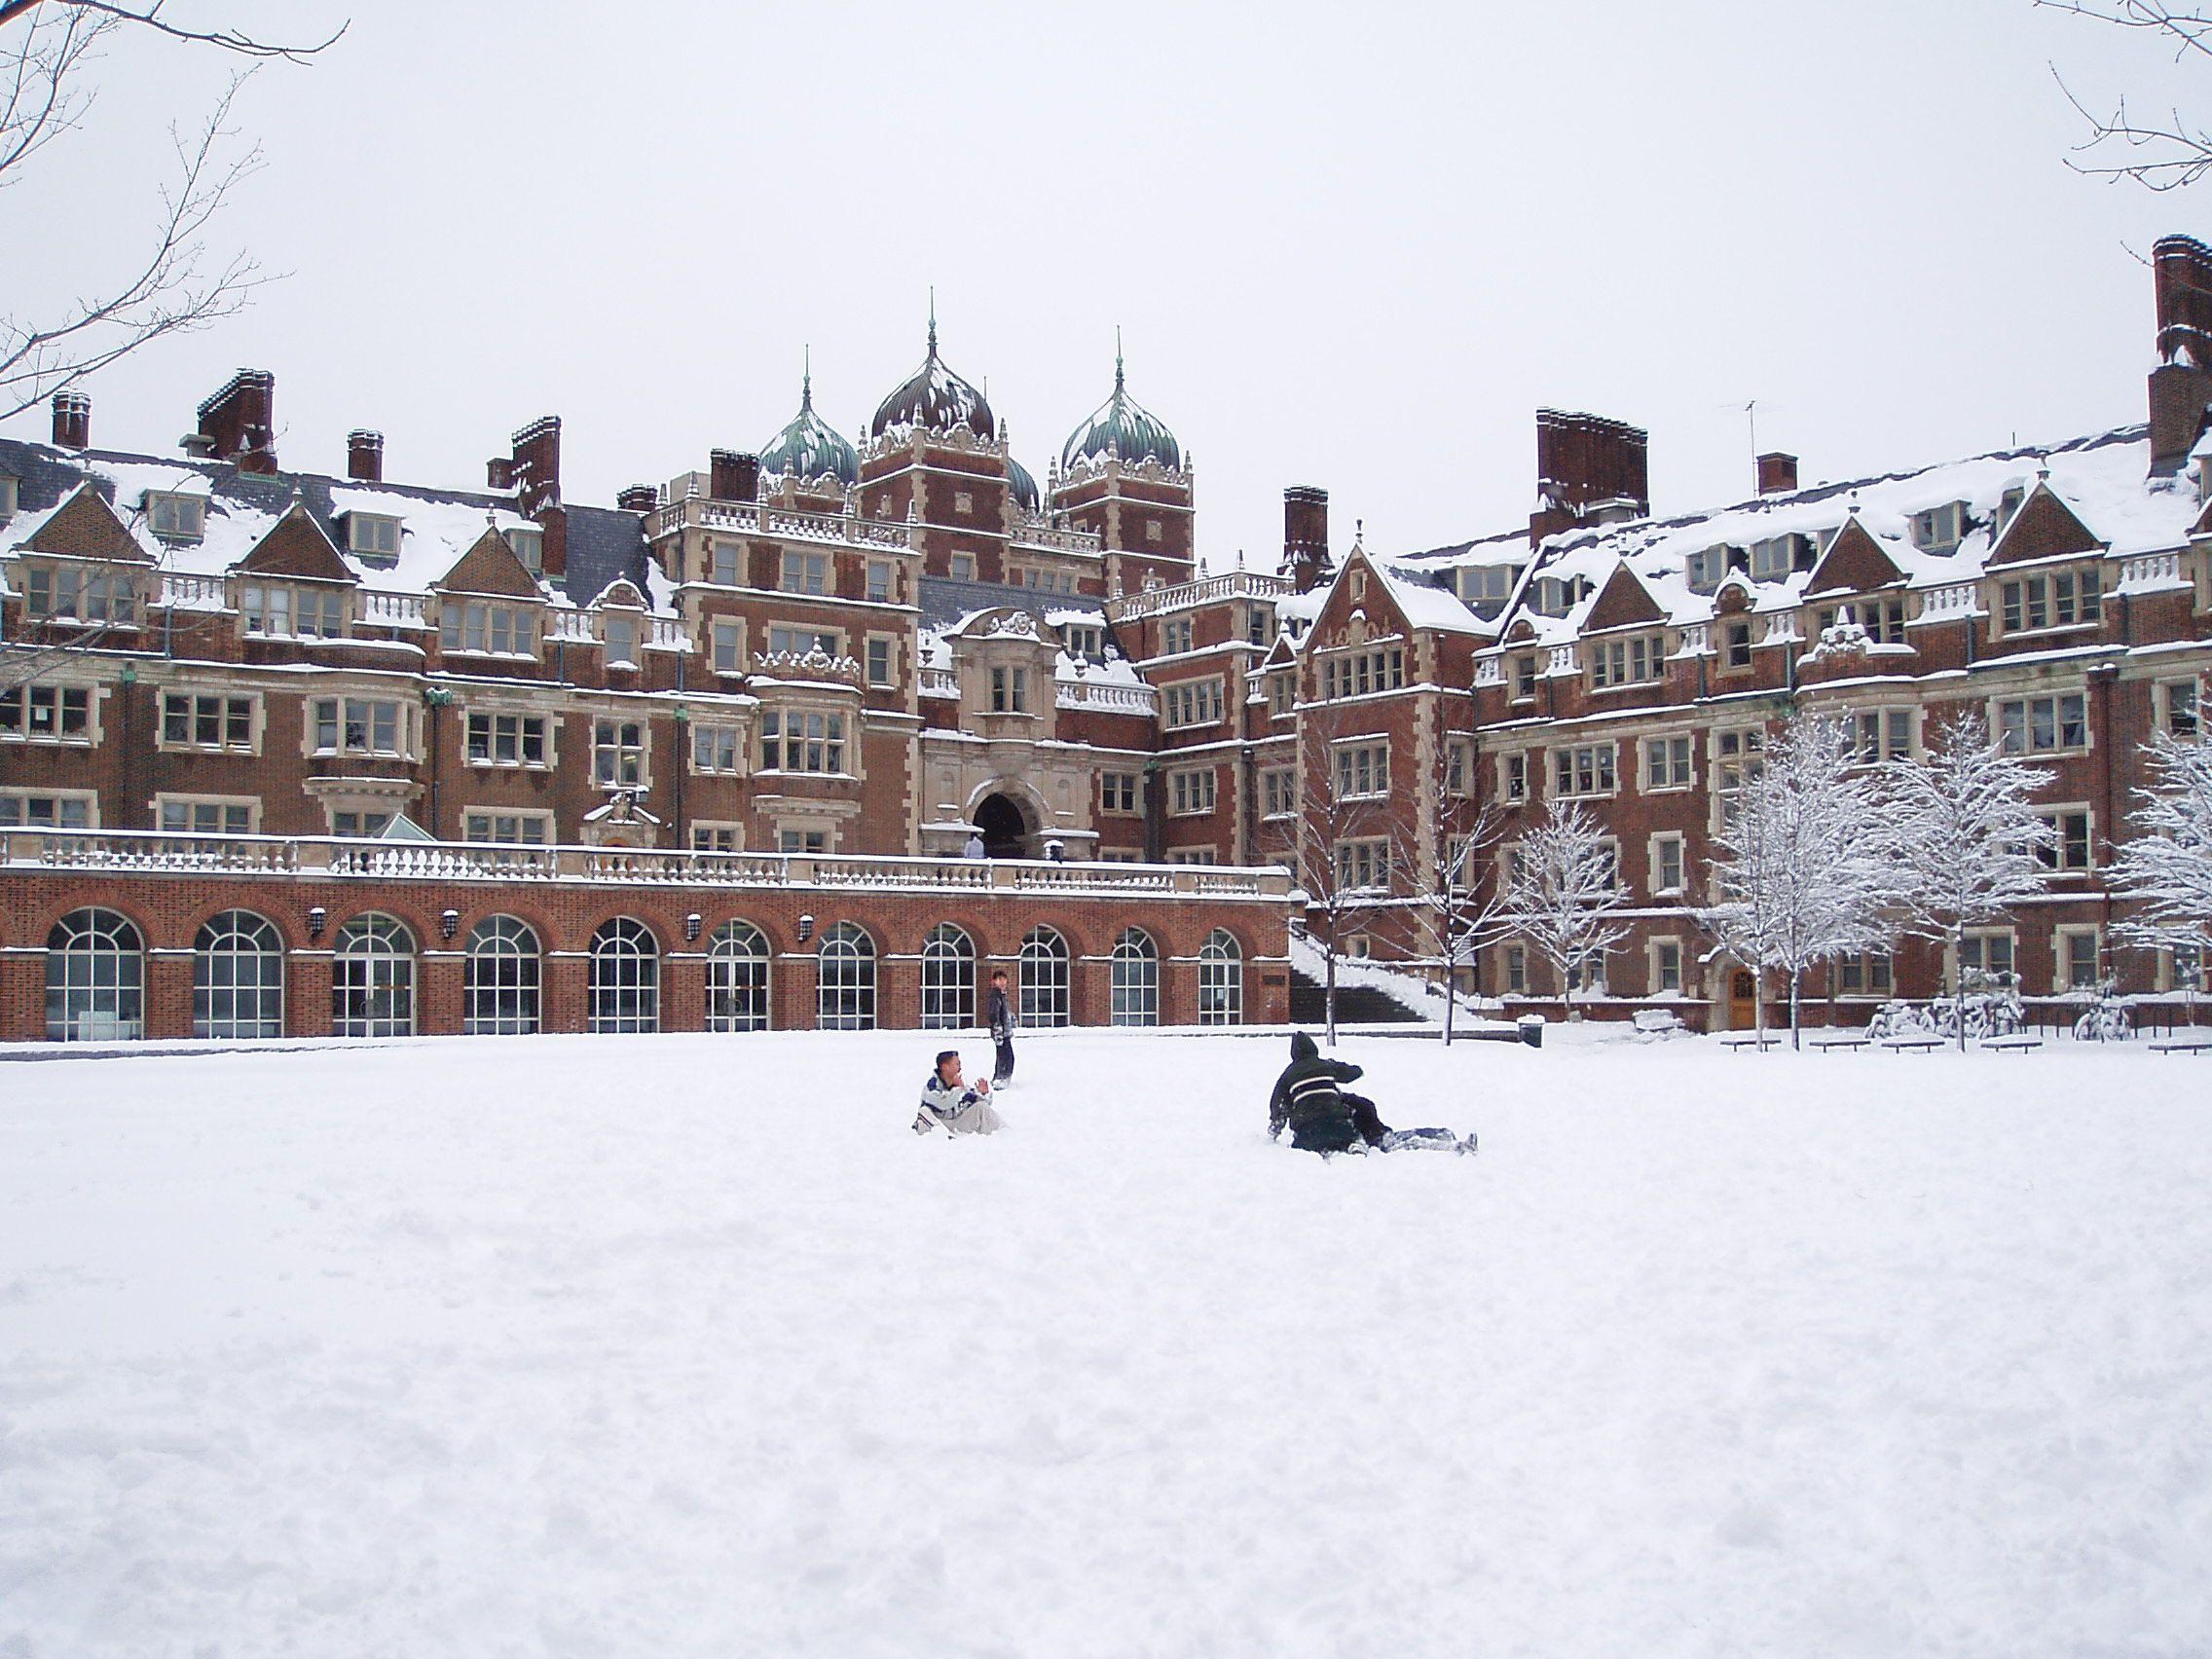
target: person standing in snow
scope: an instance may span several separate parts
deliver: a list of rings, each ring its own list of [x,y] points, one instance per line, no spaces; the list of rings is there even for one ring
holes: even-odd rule
[[[971,1086],[963,1082],[961,1059],[956,1050],[941,1051],[922,1092],[920,1107],[911,1128],[917,1134],[926,1134],[940,1126],[953,1135],[994,1133],[1006,1124],[987,1099],[991,1087],[985,1082]]]
[[[1013,1045],[1014,1015],[1008,989],[1008,974],[1002,969],[993,971],[987,1008],[987,1028],[995,1047],[993,1087],[1003,1088],[1012,1081],[1015,1061]]]

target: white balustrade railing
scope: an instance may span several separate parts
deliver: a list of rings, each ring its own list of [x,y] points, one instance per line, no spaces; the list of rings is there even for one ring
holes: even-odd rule
[[[1580,673],[1578,650],[1573,644],[1556,645],[1550,648],[1546,671],[1547,677],[1574,676]]]
[[[358,622],[372,626],[413,628],[427,628],[427,596],[423,594],[362,589],[356,595]]]
[[[549,624],[546,630],[546,639],[567,642],[594,642],[591,614],[584,610],[557,607],[550,613]]]
[[[2121,562],[2121,588],[2148,589],[2188,585],[2179,550],[2169,550],[2126,556]]]
[[[683,523],[783,540],[804,540],[877,549],[905,550],[912,545],[914,530],[906,521],[868,520],[854,514],[824,514],[763,502],[719,501],[700,497],[688,497],[671,502],[658,516],[662,530]]]
[[[163,608],[198,609],[222,609],[227,608],[226,579],[223,575],[164,571],[159,573],[160,581],[156,604]]]
[[[1969,582],[1942,585],[1924,591],[1920,619],[1965,617],[1979,611],[1976,584]]]
[[[1055,681],[1055,705],[1061,708],[1086,708],[1152,716],[1158,711],[1158,691],[1152,686],[1119,682],[1073,677],[1057,677]]]
[[[1694,657],[1706,654],[1710,648],[1710,638],[1709,625],[1705,623],[1695,623],[1683,626],[1678,655],[1685,657]]]
[[[1198,580],[1109,599],[1106,608],[1109,618],[1116,621],[1136,619],[1164,611],[1237,598],[1276,599],[1294,591],[1294,583],[1285,578],[1243,570]]]
[[[953,670],[937,667],[924,667],[919,673],[919,694],[925,697],[957,698],[960,694],[957,675]]]
[[[1500,685],[1504,682],[1503,660],[1495,656],[1477,659],[1472,682],[1477,686]]]
[[[1103,551],[1103,537],[1099,533],[1053,526],[1045,519],[1025,519],[1016,525],[1013,538],[1015,546],[1096,555]]]
[[[0,866],[183,874],[209,873],[294,877],[507,883],[523,881],[589,884],[894,890],[1054,892],[1072,895],[1170,895],[1180,898],[1282,898],[1290,889],[1290,873],[1280,868],[977,860],[958,857],[845,856],[258,836],[208,836],[183,832],[0,829]]]
[[[689,651],[692,647],[690,637],[681,618],[655,616],[648,618],[648,634],[645,643],[650,648],[680,651]]]

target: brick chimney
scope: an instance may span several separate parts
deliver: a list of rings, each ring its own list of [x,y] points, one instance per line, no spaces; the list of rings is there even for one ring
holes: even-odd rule
[[[383,478],[383,456],[385,440],[381,432],[369,429],[355,429],[348,434],[348,476],[352,479],[367,482],[381,482]]]
[[[213,443],[213,459],[235,462],[240,472],[271,475],[277,471],[274,432],[274,375],[267,370],[240,369],[222,389],[198,406],[199,433]]]
[[[1297,593],[1307,593],[1330,576],[1327,490],[1316,487],[1293,485],[1284,491],[1284,551],[1280,573],[1293,579]]]
[[[527,516],[535,516],[561,503],[560,461],[561,420],[556,416],[540,417],[512,435],[513,485],[519,492],[518,510]]]
[[[1590,517],[1601,506],[1618,507],[1637,517],[1648,514],[1647,431],[1624,423],[1585,413],[1541,409],[1537,413],[1538,504],[1530,521],[1531,546]]]
[[[658,507],[658,489],[653,485],[639,484],[624,488],[616,495],[616,505],[619,509],[645,514],[653,512]]]
[[[2150,374],[2149,392],[2153,473],[2178,471],[2204,429],[2206,406],[2212,405],[2212,249],[2194,238],[2177,235],[2162,238],[2155,244],[2153,264],[2159,363]]]
[[[1794,493],[1799,487],[1798,457],[1781,452],[1769,452],[1755,458],[1757,492],[1760,497]]]
[[[52,400],[52,441],[55,447],[79,450],[90,448],[90,420],[92,404],[88,394],[78,390],[66,389],[55,394]]]
[[[492,457],[486,462],[487,489],[503,492],[514,488],[514,464],[510,457]]]
[[[717,449],[711,453],[710,497],[717,500],[753,502],[758,499],[759,461],[756,454]]]

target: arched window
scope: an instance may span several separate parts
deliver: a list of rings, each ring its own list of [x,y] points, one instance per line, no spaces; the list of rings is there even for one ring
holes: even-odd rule
[[[1158,950],[1150,936],[1141,930],[1131,929],[1123,932],[1112,954],[1110,1022],[1115,1025],[1150,1026],[1159,1024],[1160,968]]]
[[[955,924],[941,923],[933,928],[924,942],[921,967],[921,1024],[923,1029],[958,1029],[976,1025],[976,953],[970,937]]]
[[[1208,936],[1201,948],[1198,969],[1198,1021],[1200,1025],[1241,1024],[1242,1012],[1243,968],[1241,950],[1234,935],[1218,927]]]
[[[733,920],[718,930],[711,942],[706,968],[707,1030],[718,1032],[767,1030],[770,1023],[769,980],[770,953],[765,936],[749,922]]]
[[[340,929],[333,949],[333,1034],[348,1037],[384,1037],[412,1035],[414,1027],[415,941],[410,932],[394,919],[378,913],[352,918]]]
[[[841,1030],[871,1029],[875,1026],[876,983],[875,946],[870,936],[855,923],[841,922],[831,927],[822,938],[818,959],[818,1028]]]
[[[484,919],[470,932],[465,964],[464,1034],[476,1035],[532,1035],[540,1029],[541,960],[539,940],[532,928],[515,916],[500,914]]]
[[[659,949],[655,937],[641,923],[629,917],[615,917],[603,924],[594,935],[591,949],[589,1029],[595,1033],[639,1033],[658,1030]]]
[[[1064,938],[1053,929],[1041,926],[1030,931],[1024,939],[1019,952],[1019,1001],[1017,1020],[1022,1027],[1052,1027],[1068,1025],[1070,1017],[1069,974],[1070,952]]]
[[[49,931],[46,975],[48,1039],[60,1042],[133,1039],[143,1036],[144,953],[140,933],[127,918],[110,910],[88,907],[67,913]]]
[[[283,1036],[284,956],[281,938],[274,924],[250,911],[229,910],[208,920],[196,938],[194,969],[194,1035],[204,1038],[268,1038]]]

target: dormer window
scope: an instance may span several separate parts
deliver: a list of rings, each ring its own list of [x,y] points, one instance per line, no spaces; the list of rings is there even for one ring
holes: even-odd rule
[[[350,511],[347,516],[349,549],[365,564],[387,567],[397,564],[401,541],[401,521],[394,517]]]
[[[502,535],[518,560],[532,572],[536,573],[542,571],[542,531],[535,526],[509,528]]]
[[[1694,593],[1710,595],[1715,591],[1727,572],[1727,547],[1714,547],[1689,553],[1686,563],[1688,584]]]
[[[173,540],[199,540],[203,535],[204,499],[195,495],[150,492],[145,498],[150,529],[158,537]]]
[[[639,622],[636,617],[627,615],[608,615],[603,621],[603,639],[607,665],[637,667],[639,655]]]
[[[1496,616],[1510,596],[1518,571],[1516,566],[1502,565],[1462,569],[1457,573],[1457,592],[1460,599],[1485,619]]]
[[[1911,534],[1915,545],[1925,552],[1944,555],[1954,551],[1963,538],[1965,524],[1965,502],[1951,501],[1912,515],[1910,520]]]
[[[1587,592],[1587,584],[1579,578],[1562,578],[1546,576],[1537,579],[1532,586],[1530,606],[1539,613],[1549,617],[1562,617]]]
[[[14,516],[18,507],[18,480],[9,476],[0,476],[0,522],[5,522]]]
[[[2023,486],[2014,485],[2002,493],[1991,533],[1993,540],[2001,535],[2024,502],[2025,491]]]
[[[1816,561],[1815,545],[1809,537],[1792,534],[1753,542],[1750,550],[1750,573],[1754,580],[1776,580],[1784,578],[1797,571],[1810,570]]]

